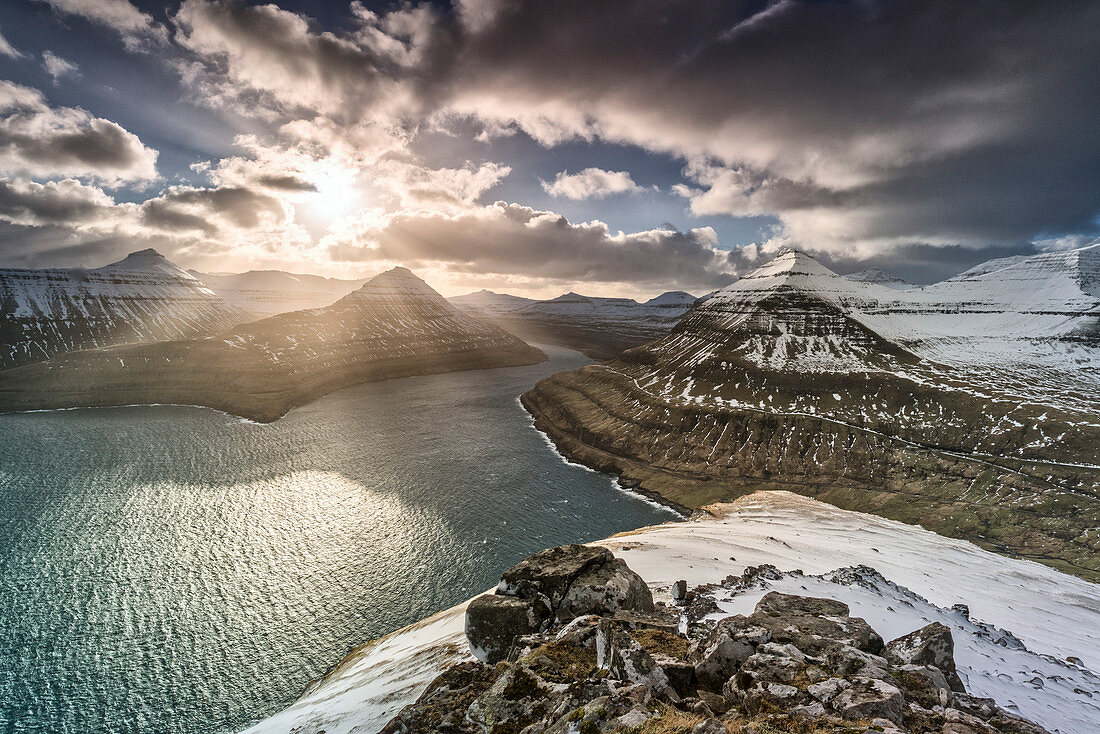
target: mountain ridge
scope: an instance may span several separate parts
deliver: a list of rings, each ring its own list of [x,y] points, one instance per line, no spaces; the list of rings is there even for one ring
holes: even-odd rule
[[[1100,518],[1100,343],[1094,330],[1100,301],[1089,294],[1096,250],[1043,254],[982,274],[906,291],[848,280],[800,253],[786,252],[697,306],[669,335],[623,354],[618,360],[548,377],[523,396],[523,403],[562,452],[573,460],[624,476],[624,480],[688,509],[760,488],[788,488],[847,507],[871,507],[885,516],[914,522],[1006,552],[1033,558],[1090,578],[1100,579],[1100,548],[1093,537]]]
[[[125,343],[146,342],[196,337],[220,331],[250,318],[249,314],[225,301],[191,275],[151,248],[131,253],[124,259],[98,268],[0,269],[0,369],[47,359],[63,352]]]
[[[68,353],[47,362],[11,369],[0,387],[0,411],[159,403],[207,406],[262,422],[275,421],[293,407],[337,389],[364,382],[446,371],[532,364],[547,359],[542,352],[493,325],[462,314],[419,278],[403,268],[382,273],[330,306],[286,313],[244,324],[212,337]]]

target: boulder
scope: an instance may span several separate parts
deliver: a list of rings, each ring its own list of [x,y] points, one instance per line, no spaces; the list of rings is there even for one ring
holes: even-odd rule
[[[634,610],[642,612],[652,612],[654,608],[651,592],[644,580],[620,559],[612,559],[607,562],[590,567],[572,580],[556,608],[557,618],[564,621],[580,616],[590,614],[610,615],[620,610]]]
[[[476,598],[468,605],[465,617],[465,632],[474,656],[485,663],[494,664],[507,658],[514,641],[518,637],[538,633],[550,617],[550,611],[540,600],[487,594]]]
[[[771,641],[771,632],[741,615],[719,621],[707,635],[692,645],[688,654],[688,660],[694,663],[696,676],[703,689],[710,691],[720,691],[725,683],[736,673],[741,664],[755,653],[756,646]]]
[[[534,554],[508,569],[503,573],[496,593],[524,598],[536,598],[540,594],[544,595],[553,609],[558,607],[573,581],[587,570],[612,562],[615,558],[607,548],[571,544],[548,549]]]
[[[902,724],[905,708],[905,702],[901,691],[895,686],[881,680],[857,676],[850,679],[852,685],[845,689],[830,701],[830,707],[843,718],[848,720],[883,718],[898,724]]]
[[[938,622],[934,622],[915,631],[891,641],[885,648],[884,656],[896,665],[931,665],[943,672],[952,690],[956,692],[966,692],[958,675],[953,655],[954,645],[950,627]]]

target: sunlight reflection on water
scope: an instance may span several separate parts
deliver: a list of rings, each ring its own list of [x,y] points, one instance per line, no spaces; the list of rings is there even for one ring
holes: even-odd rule
[[[580,354],[547,347],[553,361],[537,366],[412,378],[351,388],[297,409],[274,425],[257,425],[208,410],[164,407],[92,410],[0,416],[0,730],[29,732],[230,732],[285,705],[352,647],[464,599],[493,584],[502,569],[535,550],[564,542],[584,541],[671,518],[670,514],[615,490],[608,477],[562,463],[531,425],[514,397],[545,375],[584,364]]]

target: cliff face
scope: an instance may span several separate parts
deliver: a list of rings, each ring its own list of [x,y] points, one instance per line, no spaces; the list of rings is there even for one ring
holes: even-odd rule
[[[261,421],[275,420],[292,407],[341,388],[364,382],[437,372],[530,364],[545,360],[546,355],[497,327],[459,313],[423,281],[401,267],[371,279],[366,285],[327,308],[294,312],[243,325],[210,338],[75,352],[45,362],[6,371],[0,385],[0,410],[11,410],[155,403],[203,405]]]
[[[716,600],[724,591],[736,591],[783,576],[773,567],[753,567],[716,585],[689,589],[683,580],[674,585],[674,604],[653,603],[651,591],[640,577],[603,547],[565,546],[537,553],[504,573],[499,590],[470,602],[465,617],[466,636],[479,661],[455,664],[431,682],[416,702],[406,707],[381,730],[383,734],[450,732],[545,732],[557,734],[638,731],[693,734],[753,734],[760,731],[800,731],[821,734],[872,730],[897,734],[1044,734],[1046,729],[998,706],[994,700],[968,695],[955,662],[953,633],[948,626],[935,621],[887,643],[863,618],[851,615],[848,604],[832,599],[767,591],[748,614],[725,615]],[[885,582],[872,568],[845,569],[861,583]]]
[[[97,269],[0,269],[0,369],[45,360],[64,352],[121,344],[190,338],[220,332],[249,318],[248,312],[226,302],[194,277],[150,249],[130,254],[126,259]]]
[[[689,508],[756,489],[784,488],[969,539],[996,550],[1033,558],[1092,579],[1100,578],[1100,399],[1100,351],[1096,337],[1100,248],[1038,257],[909,292],[843,279],[801,253],[790,251],[699,305],[669,336],[628,352],[616,361],[550,377],[522,397],[538,424],[569,458],[624,475],[625,481]]]

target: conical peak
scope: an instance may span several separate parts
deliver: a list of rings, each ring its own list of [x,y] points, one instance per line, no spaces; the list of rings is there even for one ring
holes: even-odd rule
[[[384,297],[399,297],[430,298],[444,301],[443,297],[420,278],[406,268],[398,266],[373,277],[357,290],[349,294],[349,298],[353,297],[358,299]]]
[[[147,248],[129,254],[121,260],[107,265],[97,269],[96,272],[109,273],[123,271],[131,271],[137,273],[153,273],[164,274],[187,280],[195,280],[194,276],[170,261],[155,249]]]

